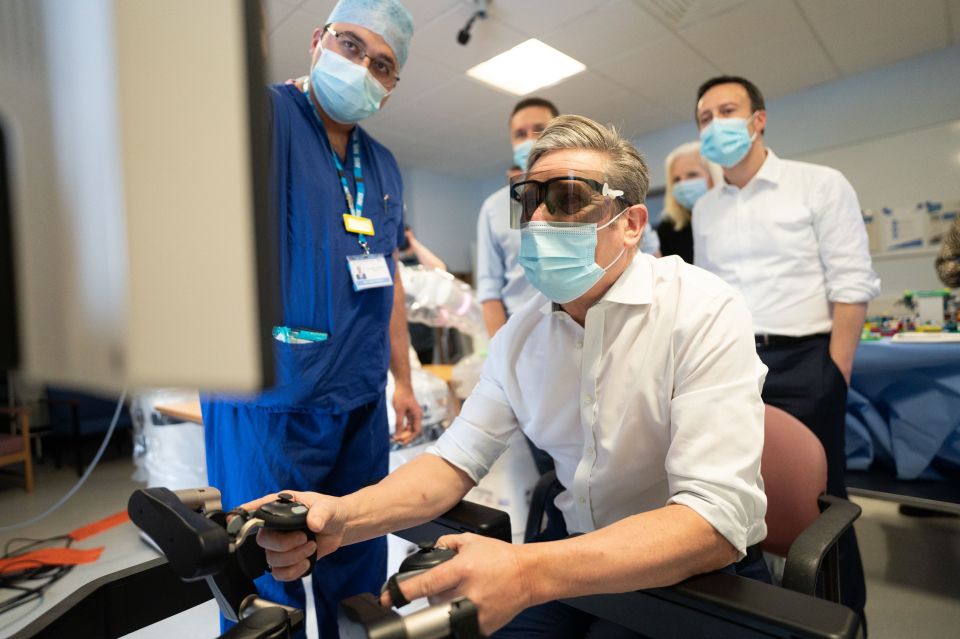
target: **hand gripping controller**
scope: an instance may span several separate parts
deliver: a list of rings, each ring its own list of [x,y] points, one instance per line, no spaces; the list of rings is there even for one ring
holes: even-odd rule
[[[403,616],[394,610],[382,607],[377,597],[367,592],[344,600],[340,604],[339,626],[342,639],[413,639],[423,637],[450,637],[454,639],[481,639],[476,607],[468,598],[460,597],[448,602],[434,605]],[[400,590],[399,583],[434,567],[454,557],[457,552],[446,548],[437,548],[427,545],[405,559],[400,565],[399,572],[389,578],[382,591],[389,591],[394,608],[399,608],[409,603]]]
[[[399,567],[399,571],[390,577],[384,585],[381,592],[389,592],[393,606],[398,609],[405,606],[410,602],[403,594],[399,587],[399,583],[422,573],[452,558],[457,554],[454,550],[428,545],[421,545],[419,550],[405,558]]]
[[[293,496],[288,493],[280,493],[276,501],[265,504],[260,507],[251,515],[243,511],[238,511],[236,517],[230,521],[227,528],[228,532],[236,535],[239,543],[259,528],[288,532],[303,531],[309,540],[315,536],[307,525],[307,515],[310,509],[305,505],[295,501]],[[316,564],[316,552],[309,558],[310,564],[309,569],[301,577],[311,574]]]

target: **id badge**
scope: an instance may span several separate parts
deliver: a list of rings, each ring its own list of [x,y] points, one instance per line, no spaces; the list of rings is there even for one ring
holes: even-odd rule
[[[355,290],[358,291],[394,285],[384,254],[369,254],[347,256],[347,263]]]
[[[370,236],[375,236],[373,223],[372,219],[348,214],[344,213],[343,216],[344,227],[348,232],[353,233]]]

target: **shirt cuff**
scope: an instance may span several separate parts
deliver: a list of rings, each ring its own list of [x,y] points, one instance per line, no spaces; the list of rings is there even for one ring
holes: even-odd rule
[[[507,447],[507,442],[503,442],[472,426],[458,417],[447,431],[431,446],[425,452],[438,456],[466,473],[475,483],[479,483],[486,475],[494,463]]]
[[[745,525],[737,522],[737,518],[728,512],[729,507],[725,508],[723,504],[715,503],[699,495],[689,492],[681,492],[674,495],[667,501],[689,507],[702,517],[735,548],[738,554],[737,561],[744,558],[748,547],[761,541],[766,537],[766,526],[763,518],[755,518]]]
[[[851,304],[862,303],[867,303],[878,296],[880,292],[880,280],[878,276],[871,279],[858,282],[847,282],[831,284],[827,283],[827,297],[830,302],[835,302]]]
[[[482,303],[482,302],[495,299],[502,299],[502,291],[504,283],[489,279],[485,278],[477,280],[477,300]]]

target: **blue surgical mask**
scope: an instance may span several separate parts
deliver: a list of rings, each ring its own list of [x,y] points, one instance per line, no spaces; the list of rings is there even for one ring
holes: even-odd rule
[[[365,67],[352,62],[328,49],[324,49],[311,71],[310,82],[314,93],[325,113],[335,121],[345,124],[353,124],[369,117],[376,113],[382,101],[389,93],[368,71]]]
[[[597,232],[613,223],[624,212],[622,211],[601,227],[595,224],[553,223],[538,221],[530,222],[521,229],[521,243],[518,260],[531,284],[551,300],[559,304],[565,304],[582,296],[601,279],[605,272],[615,264],[625,252],[625,248],[604,268],[595,263],[595,252],[597,244]]]
[[[748,118],[724,118],[712,120],[708,126],[701,131],[700,135],[701,143],[700,152],[703,157],[724,167],[729,168],[739,163],[747,154],[757,134],[750,135],[747,128],[748,124],[755,116],[756,112]]]
[[[677,182],[672,185],[672,193],[677,202],[686,209],[692,210],[695,204],[708,190],[706,178],[694,178]]]
[[[513,159],[514,165],[526,171],[528,158],[534,142],[531,138],[513,147]]]

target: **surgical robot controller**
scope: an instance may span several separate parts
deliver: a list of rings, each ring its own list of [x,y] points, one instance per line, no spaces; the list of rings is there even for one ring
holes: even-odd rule
[[[310,535],[306,522],[308,508],[286,493],[279,494],[277,500],[262,506],[252,513],[240,509],[223,513],[219,491],[213,488],[188,489],[174,492],[162,487],[136,490],[129,499],[128,508],[131,519],[162,551],[174,572],[185,581],[206,580],[224,617],[236,623],[221,639],[285,639],[304,626],[304,611],[260,598],[252,581],[268,570],[264,550],[249,538],[261,528],[286,531],[301,530]],[[371,593],[364,593],[341,601],[339,616],[340,637],[352,639],[480,639],[476,607],[467,599],[462,597],[404,615],[380,605],[378,597]],[[397,608],[408,603],[397,586],[400,582],[453,557],[454,551],[425,546],[401,563],[400,571],[384,584]]]

